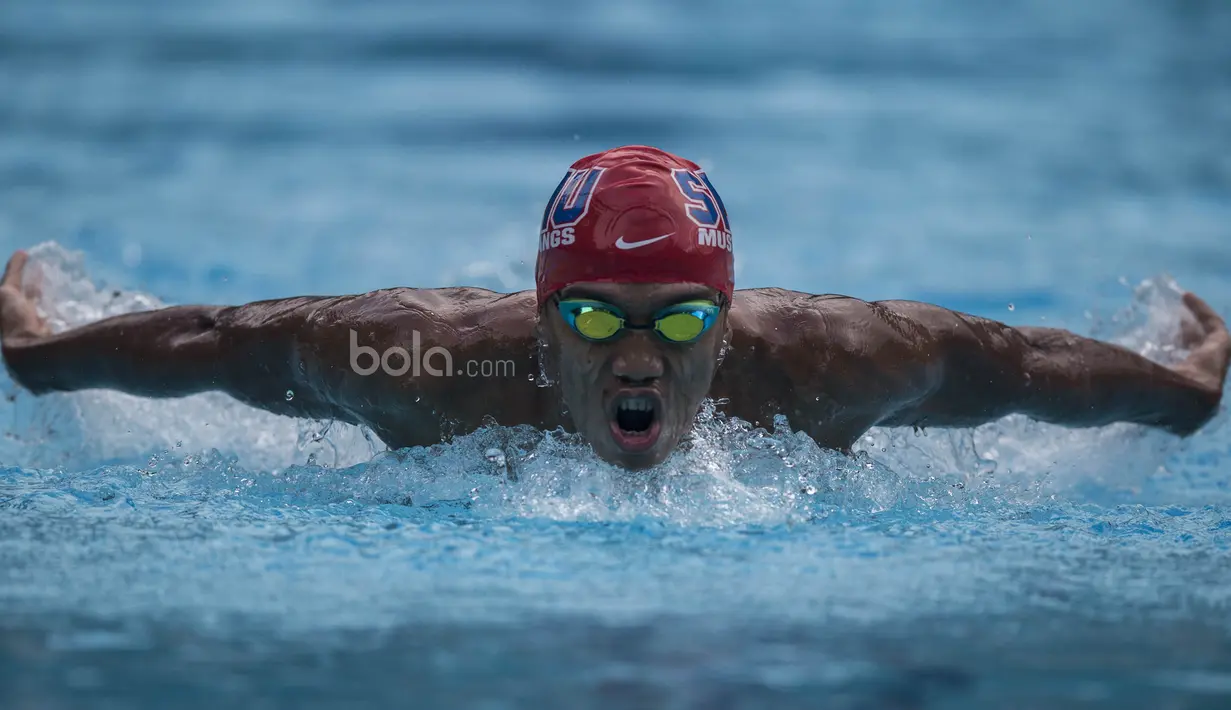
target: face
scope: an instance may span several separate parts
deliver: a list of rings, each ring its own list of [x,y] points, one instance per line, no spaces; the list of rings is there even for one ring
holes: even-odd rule
[[[540,336],[547,343],[569,413],[577,430],[589,441],[601,459],[633,470],[654,466],[666,459],[689,429],[702,402],[708,394],[728,327],[725,307],[712,326],[693,342],[677,343],[664,340],[652,329],[625,329],[609,342],[591,342],[573,330],[557,308],[557,298],[546,303],[540,316]],[[616,306],[633,326],[652,325],[653,316],[666,307],[692,300],[709,300],[720,304],[717,290],[696,284],[627,284],[595,283],[573,285],[558,293],[558,299],[585,298]]]

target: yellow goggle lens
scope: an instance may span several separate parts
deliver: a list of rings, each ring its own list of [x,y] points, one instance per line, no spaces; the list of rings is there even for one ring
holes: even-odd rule
[[[601,340],[609,338],[620,330],[623,323],[619,317],[609,312],[601,310],[586,310],[577,314],[574,321],[576,329],[583,335],[589,338]]]
[[[665,337],[670,340],[679,342],[693,340],[704,330],[705,321],[690,313],[674,313],[659,320],[656,325],[656,329]]]

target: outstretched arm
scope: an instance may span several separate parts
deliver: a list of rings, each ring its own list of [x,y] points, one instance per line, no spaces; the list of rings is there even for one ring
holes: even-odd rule
[[[0,334],[5,364],[15,381],[35,393],[103,388],[151,397],[177,397],[205,391],[221,391],[247,404],[278,414],[367,425],[392,448],[438,443],[444,435],[477,429],[491,416],[508,425],[556,426],[553,395],[527,381],[524,374],[533,353],[534,293],[498,294],[480,289],[390,289],[352,296],[287,298],[233,306],[180,306],[113,317],[54,335],[40,319],[22,276],[27,256],[19,251],[12,259],[0,284]]]
[[[1204,301],[1189,292],[1183,299],[1194,320],[1185,327],[1185,344],[1191,348],[1189,358],[1170,369],[1119,346],[1082,337],[1061,329],[1010,326],[911,301],[869,304],[878,320],[903,319],[912,329],[902,342],[885,349],[886,356],[905,349],[907,361],[932,372],[915,380],[923,385],[918,397],[884,414],[882,425],[961,426],[978,424],[1011,413],[1022,413],[1039,420],[1073,426],[1096,426],[1116,422],[1131,422],[1159,427],[1181,436],[1195,432],[1217,413],[1231,356],[1231,340],[1224,322]]]
[[[178,397],[206,391],[222,391],[245,403],[279,414],[369,424],[380,433],[381,408],[364,394],[381,378],[348,377],[348,370],[315,357],[313,332],[327,315],[364,310],[347,306],[362,297],[297,298],[235,306],[180,306],[116,316],[54,335],[37,313],[22,275],[28,256],[18,251],[10,261],[0,286],[0,330],[5,364],[14,381],[36,394],[99,388],[113,389],[147,397]],[[367,322],[368,331],[386,324]],[[388,312],[373,308],[377,319]]]

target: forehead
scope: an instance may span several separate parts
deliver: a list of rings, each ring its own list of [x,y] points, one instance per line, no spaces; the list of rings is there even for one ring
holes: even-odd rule
[[[686,283],[656,284],[597,282],[579,282],[568,286],[560,292],[561,298],[589,298],[602,301],[629,309],[644,308],[657,308],[683,301],[701,299],[717,300],[718,292],[713,288],[702,284]]]

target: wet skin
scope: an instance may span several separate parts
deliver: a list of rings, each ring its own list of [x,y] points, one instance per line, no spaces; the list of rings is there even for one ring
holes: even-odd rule
[[[768,425],[778,413],[823,446],[845,450],[871,426],[967,427],[1015,413],[1070,426],[1097,426],[1119,421],[1136,422],[1183,435],[1194,433],[1218,411],[1231,353],[1231,338],[1222,319],[1201,298],[1186,293],[1185,361],[1170,369],[1117,346],[1051,328],[1015,327],[922,303],[906,301],[866,302],[854,298],[772,289],[738,290],[715,326],[690,346],[664,343],[648,331],[630,331],[613,343],[590,343],[577,337],[549,304],[540,315],[533,291],[505,295],[475,288],[391,289],[353,296],[289,298],[237,306],[181,306],[115,317],[52,335],[36,311],[35,279],[24,278],[25,254],[17,252],[0,284],[0,328],[5,364],[14,380],[36,394],[104,387],[150,397],[176,397],[214,389],[274,413],[368,425],[392,448],[429,445],[492,422],[580,431],[603,459],[630,468],[650,467],[670,455],[706,396],[725,403],[719,409],[757,425]],[[392,375],[382,370],[362,376],[351,365],[351,339],[379,350],[398,345],[410,351],[416,330],[423,348],[444,347],[463,374],[433,375],[426,372]],[[634,323],[645,323],[660,306],[713,293],[698,285],[576,285],[567,295],[597,297],[624,308]],[[647,447],[644,435],[630,439],[612,428],[613,404],[634,393],[655,397],[658,431]],[[469,362],[512,363],[501,375],[466,376]],[[545,364],[557,385],[538,387],[540,341],[546,344]],[[724,336],[730,347],[718,364]]]
[[[553,302],[547,303],[540,313],[538,334],[548,346],[548,367],[558,375],[562,395],[574,427],[582,433],[601,458],[634,469],[655,465],[665,459],[687,433],[713,381],[724,339],[730,336],[725,308],[714,324],[693,343],[669,343],[650,330],[625,330],[611,342],[590,342],[569,328]],[[655,313],[668,306],[692,300],[720,301],[721,296],[709,287],[685,284],[657,285],[596,283],[571,285],[559,297],[592,299],[619,307],[633,325],[649,325]],[[650,424],[643,435],[627,434],[619,419],[620,404],[632,398],[648,404]]]

